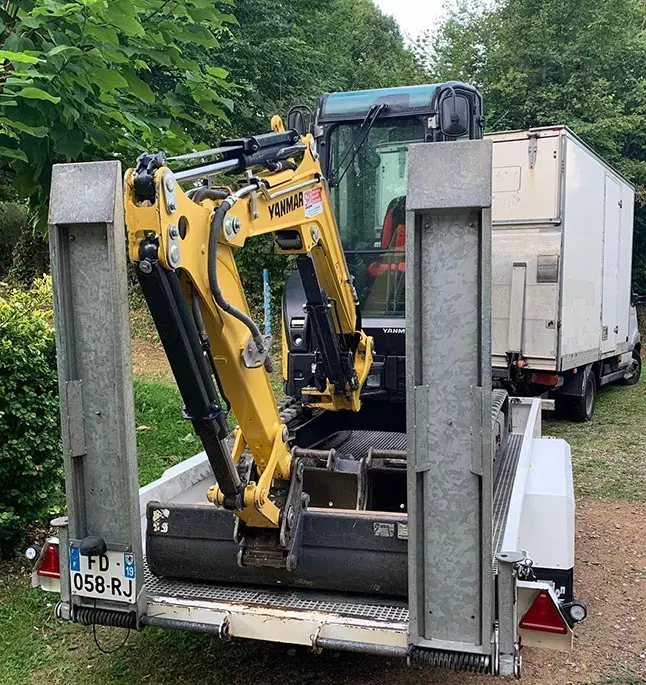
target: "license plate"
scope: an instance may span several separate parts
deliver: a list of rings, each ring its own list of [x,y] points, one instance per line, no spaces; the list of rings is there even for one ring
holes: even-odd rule
[[[72,594],[90,598],[103,599],[131,603],[136,602],[135,589],[136,568],[134,554],[130,552],[124,552],[108,551],[104,554],[96,556],[81,556],[79,547],[72,545],[70,549],[70,564],[71,588]]]

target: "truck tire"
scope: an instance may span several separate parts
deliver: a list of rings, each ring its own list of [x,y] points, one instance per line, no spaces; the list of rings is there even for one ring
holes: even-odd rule
[[[596,402],[596,395],[597,385],[595,376],[591,365],[585,367],[583,372],[584,376],[582,384],[582,394],[577,396],[565,396],[564,399],[568,400],[570,418],[575,421],[580,422],[590,421],[593,415]]]
[[[635,348],[632,353],[632,361],[628,368],[624,377],[620,382],[622,385],[629,386],[635,385],[640,380],[642,365],[640,351]]]

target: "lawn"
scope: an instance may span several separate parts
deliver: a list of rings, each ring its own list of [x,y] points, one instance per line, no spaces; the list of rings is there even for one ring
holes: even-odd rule
[[[574,423],[554,420],[544,422],[543,434],[563,438],[570,443],[572,451],[575,489],[578,498],[588,497],[606,499],[621,499],[646,502],[646,378],[633,387],[611,386],[601,389],[592,423]]]
[[[277,682],[330,684],[344,682],[391,682],[396,685],[422,681],[419,673],[383,659],[325,655],[319,657],[304,650],[292,651],[288,647],[248,643],[224,644],[207,635],[149,629],[131,634],[125,646],[113,654],[105,655],[96,648],[91,629],[55,620],[52,611],[58,596],[28,589],[28,565],[20,560],[0,565],[0,685],[48,684],[103,685],[146,683],[166,684],[211,683],[243,684],[254,680],[260,684]],[[572,445],[578,498],[606,498],[644,501],[646,490],[646,382],[631,388],[611,387],[601,392],[594,420],[588,424],[575,424],[553,421],[546,422],[544,433],[565,438]],[[174,386],[138,379],[135,385],[135,395],[140,482],[145,483],[159,476],[164,469],[199,451],[200,447],[188,423],[180,417],[181,400]],[[102,648],[110,650],[121,642],[122,632],[97,627],[97,636]],[[631,673],[620,670],[601,682],[632,685],[642,681]],[[376,668],[383,677],[373,680]],[[289,678],[285,678],[285,668],[289,669]]]
[[[143,485],[159,477],[165,470],[202,450],[201,443],[193,431],[191,423],[182,417],[182,400],[177,387],[160,383],[136,380],[134,385],[139,475],[139,483]]]

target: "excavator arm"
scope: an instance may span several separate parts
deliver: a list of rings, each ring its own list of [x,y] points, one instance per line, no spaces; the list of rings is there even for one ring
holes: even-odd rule
[[[280,515],[295,490],[288,430],[280,415],[268,373],[271,369],[270,344],[250,316],[233,251],[245,247],[256,236],[272,232],[278,253],[295,255],[306,294],[305,306],[316,343],[315,386],[302,391],[309,406],[333,411],[361,409],[360,393],[372,363],[372,341],[359,327],[356,296],[347,267],[312,137],[280,130],[259,136],[227,142],[216,151],[224,158],[218,163],[178,172],[170,171],[163,153],[140,156],[137,167],[126,172],[125,205],[129,253],[185,404],[185,413],[202,441],[218,483],[208,493],[209,500],[234,512],[248,529],[280,528],[280,547],[288,548],[298,522],[292,509],[289,516]],[[224,170],[245,175],[243,187],[195,187],[185,192],[179,184]],[[226,416],[230,407],[238,423],[230,450]],[[253,459],[240,459],[248,453]]]

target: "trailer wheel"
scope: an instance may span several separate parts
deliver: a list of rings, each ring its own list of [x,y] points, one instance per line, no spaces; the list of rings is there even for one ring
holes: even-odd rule
[[[566,397],[570,402],[570,415],[573,420],[579,422],[591,421],[596,401],[596,381],[591,364],[583,370],[584,376],[582,385],[583,393],[578,396]]]
[[[630,364],[623,379],[620,381],[622,385],[629,386],[635,385],[640,380],[642,365],[640,351],[634,348],[632,355],[632,359]]]

